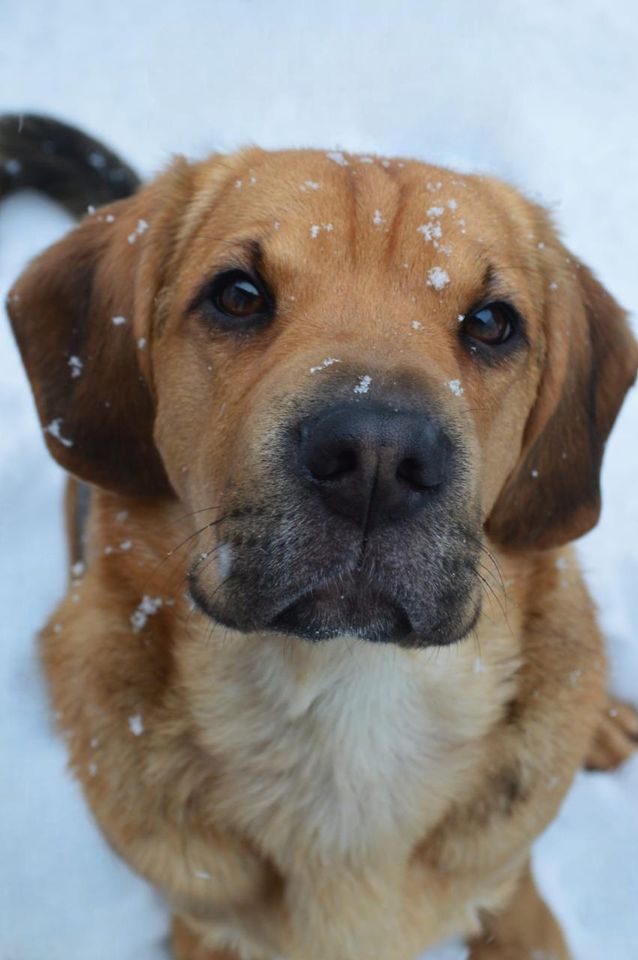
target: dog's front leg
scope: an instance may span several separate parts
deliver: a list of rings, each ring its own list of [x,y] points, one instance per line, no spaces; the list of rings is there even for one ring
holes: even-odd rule
[[[483,924],[483,934],[471,941],[469,960],[566,960],[570,960],[570,955],[558,923],[536,889],[531,871],[528,866],[522,875],[512,898],[501,913],[485,917]]]
[[[176,960],[241,960],[237,953],[223,949],[212,949],[205,946],[201,937],[179,917],[174,917],[172,926],[171,947]]]
[[[638,750],[638,711],[631,705],[609,697],[599,721],[585,761],[586,769],[606,771],[613,770],[630,757]]]

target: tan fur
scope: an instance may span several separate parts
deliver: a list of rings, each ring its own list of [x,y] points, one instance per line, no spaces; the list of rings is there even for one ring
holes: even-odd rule
[[[618,306],[560,244],[545,214],[507,186],[406,161],[338,162],[311,150],[270,155],[254,150],[190,167],[181,162],[138,197],[111,207],[115,223],[92,218],[33,265],[14,290],[12,317],[45,425],[59,415],[73,447],[47,433],[50,449],[67,468],[94,483],[84,576],[75,581],[42,635],[43,660],[61,730],[68,739],[72,768],[106,837],[125,860],[164,893],[176,916],[173,945],[178,960],[408,960],[450,934],[473,936],[472,960],[522,960],[534,950],[568,956],[555,922],[535,892],[527,868],[530,843],[551,820],[586,753],[604,704],[605,672],[600,632],[568,541],[596,522],[598,469],[604,441],[635,370],[635,349]],[[487,532],[482,573],[484,608],[475,630],[460,643],[441,648],[405,649],[345,637],[315,645],[273,633],[244,634],[216,626],[185,598],[186,573],[195,556],[211,551],[205,582],[211,590],[224,588],[215,526],[230,495],[265,483],[259,465],[289,401],[301,402],[334,368],[308,373],[329,356],[386,384],[399,374],[429,388],[464,434],[472,459],[472,486]],[[279,297],[280,326],[242,344],[209,335],[187,309],[200,286],[243,240],[260,238]],[[35,319],[51,342],[59,297],[73,304],[73,294],[55,279],[80,249],[93,264],[91,323],[106,325],[81,400],[44,390]],[[493,263],[529,323],[530,350],[507,364],[483,370],[456,347],[457,315],[477,297],[487,263]],[[104,429],[104,397],[127,417],[125,441],[149,466],[135,474],[105,459],[109,444],[86,448],[79,439]],[[425,239],[418,226],[441,220],[448,251]],[[439,292],[423,281],[436,264],[449,272],[450,282]],[[130,328],[122,340],[108,325],[113,313],[125,313]],[[141,216],[150,226],[133,244],[126,241]],[[106,352],[119,350],[125,359],[105,369]],[[138,373],[119,384],[116,371],[132,369],[134,355]],[[461,381],[462,397],[447,385]]]

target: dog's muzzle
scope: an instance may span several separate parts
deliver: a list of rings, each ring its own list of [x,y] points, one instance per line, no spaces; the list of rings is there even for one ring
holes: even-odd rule
[[[259,457],[264,466],[261,481],[234,501],[235,517],[218,526],[224,579],[210,582],[196,561],[189,576],[191,592],[199,606],[218,622],[245,632],[271,630],[318,641],[345,634],[413,646],[450,643],[466,634],[478,615],[476,564],[480,536],[459,442],[436,411],[423,410],[423,404],[385,397],[338,399],[336,403],[317,403],[282,429],[280,442]]]

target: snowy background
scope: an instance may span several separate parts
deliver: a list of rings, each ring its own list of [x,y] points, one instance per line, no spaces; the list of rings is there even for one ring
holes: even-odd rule
[[[0,110],[44,110],[100,136],[149,176],[177,150],[194,157],[252,142],[265,146],[319,146],[413,156],[503,176],[552,206],[571,249],[592,265],[617,298],[630,309],[638,304],[638,196],[636,107],[638,100],[638,8],[633,0],[500,0],[383,0],[288,0],[131,0],[98,5],[82,0],[0,0]],[[64,750],[52,735],[32,637],[65,587],[65,561],[61,508],[62,476],[47,455],[6,320],[0,328],[0,960],[166,960],[166,917],[155,895],[111,854],[99,837],[65,768]],[[615,775],[580,774],[557,820],[536,846],[535,867],[540,886],[564,925],[577,960],[636,960],[638,953],[638,756]],[[580,554],[609,639],[614,690],[638,703],[638,393],[631,394],[608,449],[603,484],[605,509],[600,527],[580,544]],[[42,199],[25,195],[8,200],[0,211],[0,295],[28,259],[68,229],[67,217]],[[455,960],[463,954],[452,947],[427,956]]]

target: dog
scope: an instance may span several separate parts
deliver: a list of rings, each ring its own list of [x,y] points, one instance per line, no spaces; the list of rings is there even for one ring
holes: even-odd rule
[[[67,511],[72,566],[69,590],[41,635],[42,662],[71,765],[103,834],[123,859],[162,893],[173,912],[172,947],[177,960],[407,960],[452,935],[466,937],[472,960],[570,956],[560,928],[535,888],[529,865],[530,844],[553,818],[579,766],[613,767],[636,747],[638,724],[631,708],[606,700],[604,652],[595,614],[569,543],[595,525],[600,509],[599,474],[605,442],[637,368],[638,351],[621,307],[560,240],[547,212],[504,183],[411,161],[314,150],[267,152],[253,148],[195,163],[178,158],[148,186],[99,142],[46,117],[3,118],[4,192],[36,185],[76,213],[93,202],[81,224],[30,264],[9,293],[8,309],[50,453],[70,474]]]

